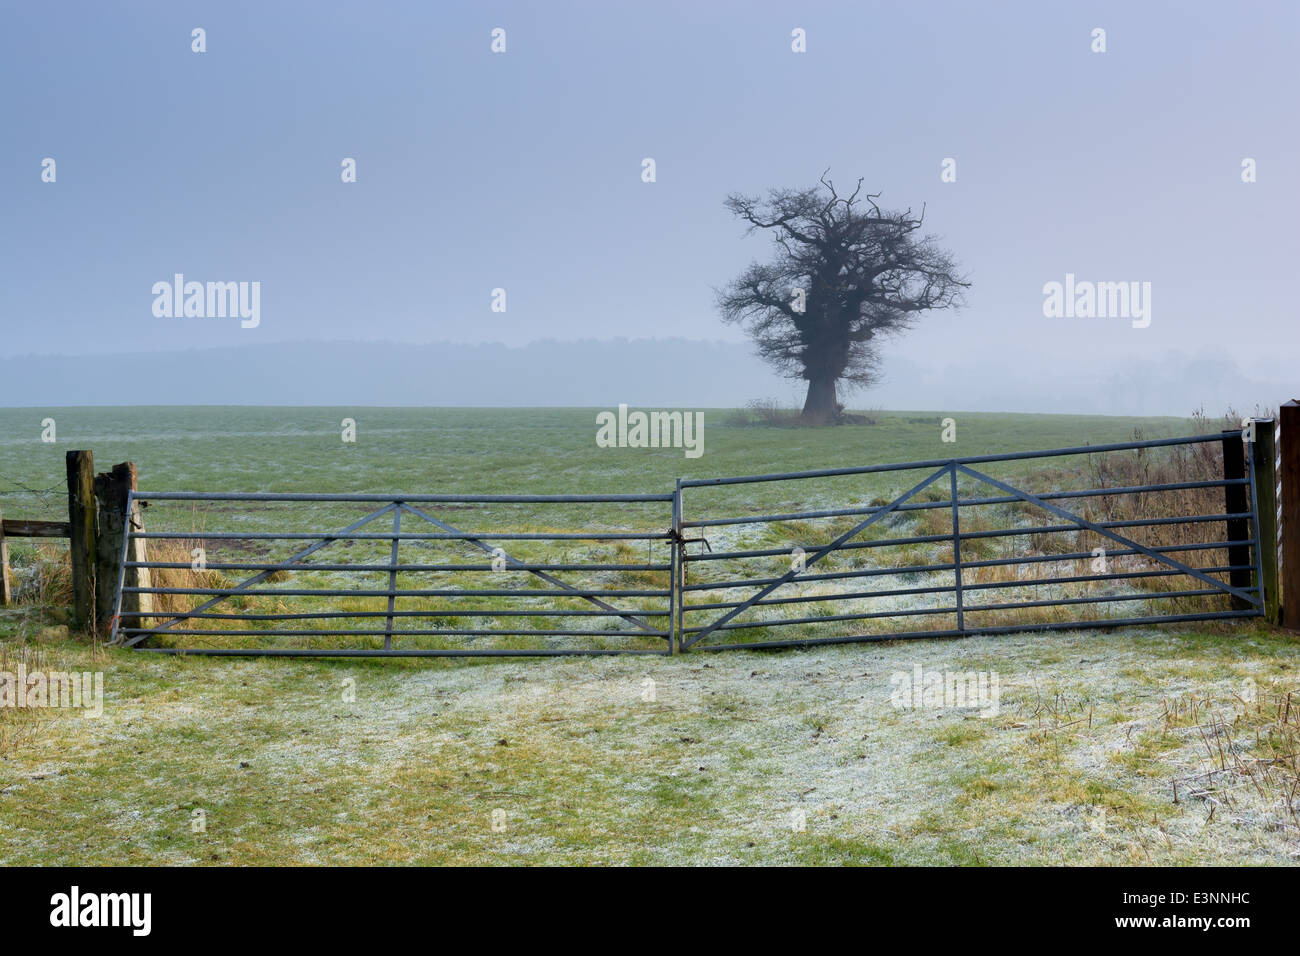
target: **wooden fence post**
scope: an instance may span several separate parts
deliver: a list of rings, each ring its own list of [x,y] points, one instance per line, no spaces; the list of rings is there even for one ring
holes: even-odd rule
[[[100,533],[97,556],[96,621],[107,632],[111,627],[119,578],[128,586],[150,586],[149,569],[128,568],[122,575],[122,549],[128,521],[134,520],[139,531],[139,504],[132,505],[132,515],[127,513],[128,494],[137,488],[137,472],[134,463],[126,462],[115,465],[110,472],[98,474],[95,479],[95,491],[99,504]],[[152,594],[123,593],[122,618],[126,622],[127,612],[152,611]],[[133,539],[133,546],[126,556],[129,561],[147,561],[144,539]]]
[[[1243,436],[1240,430],[1223,431],[1222,446],[1224,477],[1228,480],[1243,480],[1246,476]],[[1250,569],[1251,559],[1249,543],[1230,544],[1227,551],[1228,564],[1238,569],[1229,572],[1229,582],[1232,587],[1245,590],[1250,587],[1251,573]],[[1249,510],[1247,485],[1243,484],[1233,484],[1224,486],[1225,504],[1225,514],[1246,514]],[[1250,535],[1248,518],[1228,518],[1226,523],[1227,541],[1248,542]],[[1231,599],[1231,607],[1235,610],[1247,610],[1251,605],[1245,600],[1234,595]]]
[[[1280,434],[1278,444],[1279,461],[1278,476],[1280,484],[1280,516],[1279,527],[1280,549],[1279,586],[1281,605],[1281,622],[1286,627],[1300,629],[1300,403],[1293,399],[1279,408]]]
[[[71,623],[73,630],[90,630],[94,625],[95,563],[97,532],[96,501],[94,490],[93,452],[88,450],[75,450],[66,452],[66,469],[68,492],[70,535],[70,548],[73,600]]]
[[[111,472],[95,475],[95,492],[98,500],[100,532],[97,551],[96,622],[103,632],[110,630],[115,606],[115,591],[121,568],[122,544],[126,518],[126,495],[130,485],[124,488],[118,465]]]
[[[1262,580],[1256,583],[1263,587],[1265,616],[1268,623],[1275,625],[1280,623],[1280,610],[1278,568],[1277,481],[1276,464],[1275,421],[1271,419],[1256,419],[1253,452],[1256,492],[1257,534],[1260,549],[1259,560]]]
[[[12,603],[12,594],[9,573],[9,556],[7,540],[4,530],[2,512],[0,512],[0,606],[7,606]]]

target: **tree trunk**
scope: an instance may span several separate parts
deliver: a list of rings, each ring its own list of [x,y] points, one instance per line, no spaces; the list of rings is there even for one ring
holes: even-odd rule
[[[801,417],[804,424],[820,426],[831,424],[835,418],[837,410],[836,382],[833,377],[810,378],[806,400]]]

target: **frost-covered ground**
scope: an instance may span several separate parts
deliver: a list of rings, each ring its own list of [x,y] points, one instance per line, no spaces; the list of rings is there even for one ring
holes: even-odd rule
[[[95,655],[50,629],[27,633],[49,668],[105,670],[105,714],[97,720],[62,714],[42,719],[0,763],[0,859],[7,863],[737,863],[756,862],[974,863],[1295,863],[1300,832],[1278,795],[1258,791],[1245,776],[1214,772],[1202,730],[1216,714],[1225,718],[1238,755],[1251,760],[1278,693],[1300,689],[1300,644],[1283,635],[1241,627],[1223,632],[1149,629],[835,647],[779,653],[731,652],[662,658],[463,662],[250,661],[168,657],[116,651]],[[898,708],[890,692],[919,666],[923,673],[980,672],[999,681],[997,714],[952,707]]]

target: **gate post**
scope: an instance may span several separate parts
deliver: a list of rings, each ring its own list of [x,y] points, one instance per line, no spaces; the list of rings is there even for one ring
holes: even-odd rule
[[[1280,433],[1278,438],[1280,497],[1280,519],[1279,526],[1280,548],[1279,587],[1281,624],[1289,628],[1300,629],[1300,403],[1293,399],[1279,408]]]
[[[1250,530],[1247,517],[1227,518],[1226,527],[1227,540],[1240,543],[1229,545],[1227,552],[1228,564],[1237,569],[1229,572],[1229,585],[1239,589],[1248,589],[1251,585],[1251,557],[1248,539]],[[1224,479],[1232,481],[1240,481],[1246,478],[1243,437],[1240,430],[1223,431],[1222,448]],[[1224,485],[1225,514],[1243,514],[1249,511],[1246,484]],[[1249,602],[1235,595],[1229,600],[1233,610],[1247,610],[1250,606]]]
[[[1275,420],[1271,419],[1254,419],[1255,441],[1252,446],[1252,456],[1255,479],[1254,486],[1257,527],[1259,581],[1255,583],[1262,589],[1265,617],[1269,624],[1276,625],[1280,623],[1280,605],[1278,585],[1278,559],[1277,490]]]
[[[95,494],[98,501],[100,534],[96,554],[96,622],[100,628],[111,627],[115,606],[115,590],[121,573],[122,547],[126,524],[126,496],[133,484],[124,480],[124,469],[129,468],[129,462],[114,467],[110,472],[97,474],[94,482]]]
[[[129,515],[127,505],[129,493],[137,489],[137,469],[132,461],[115,465],[110,472],[98,474],[94,481],[95,495],[98,500],[100,534],[97,551],[97,575],[95,609],[97,623],[103,628],[110,629],[115,608],[116,590],[119,580],[128,586],[149,587],[151,581],[150,570],[145,568],[124,569],[122,564],[124,540],[128,530],[128,522],[134,522],[135,530],[142,530],[139,521],[139,505],[133,503]],[[148,612],[153,610],[151,594],[123,593],[121,612],[124,622],[128,612]],[[135,537],[126,556],[127,561],[147,561],[146,541]]]
[[[93,452],[88,450],[72,450],[65,453],[70,532],[70,557],[73,597],[71,624],[73,631],[90,631],[95,623],[95,558],[98,533],[94,487]]]

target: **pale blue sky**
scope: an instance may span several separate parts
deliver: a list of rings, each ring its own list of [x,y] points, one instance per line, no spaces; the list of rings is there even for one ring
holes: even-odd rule
[[[1293,369],[1300,355],[1295,303],[1300,137],[1295,120],[1300,3],[596,3],[5,3],[0,14],[1,355],[114,352],[309,339],[505,341],[660,336],[737,339],[741,333],[718,322],[711,292],[769,247],[741,230],[721,206],[727,191],[811,184],[825,166],[841,184],[860,177],[889,204],[929,207],[927,219],[974,280],[967,311],[927,318],[895,351],[921,364],[1039,357],[1154,357],[1174,349]],[[1153,282],[1153,324],[1138,331],[1122,320],[1045,320],[1041,288],[1069,271],[1083,278]],[[261,281],[262,325],[246,331],[237,321],[155,319],[150,286],[177,271],[189,279]],[[341,158],[356,157],[359,183],[340,183]],[[508,53],[489,52],[491,28],[507,29]],[[1258,183],[1240,182],[1242,157],[1258,159]],[[508,289],[508,313],[489,311],[491,289]],[[958,183],[940,183],[940,161],[957,158]],[[1108,53],[1089,52],[1092,28],[1107,29]],[[208,52],[191,53],[190,30],[206,28]],[[790,52],[793,27],[807,30],[807,54]],[[58,182],[41,183],[41,160],[56,158]],[[640,161],[657,160],[658,182],[641,183]]]

